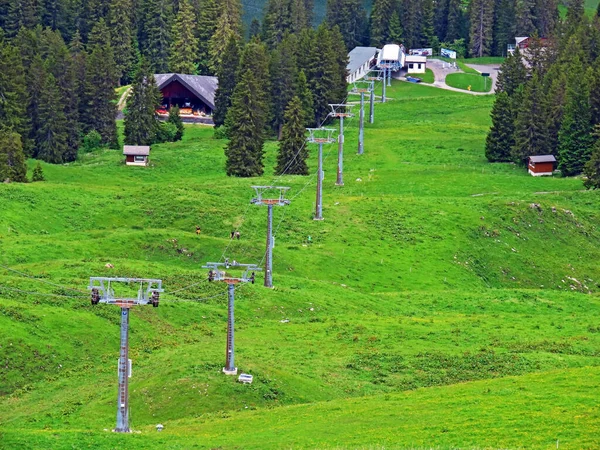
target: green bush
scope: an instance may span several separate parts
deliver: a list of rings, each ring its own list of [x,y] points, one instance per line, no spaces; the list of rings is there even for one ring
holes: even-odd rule
[[[81,148],[84,152],[90,152],[97,149],[102,147],[102,138],[100,134],[96,130],[92,130],[84,136],[83,141]]]
[[[172,123],[168,122],[160,122],[156,135],[156,138],[155,142],[158,143],[171,142],[175,141],[178,133],[178,127]]]

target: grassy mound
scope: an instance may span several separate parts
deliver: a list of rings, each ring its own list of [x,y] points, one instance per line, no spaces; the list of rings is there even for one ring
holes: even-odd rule
[[[452,73],[447,75],[445,81],[447,85],[460,89],[473,91],[474,92],[490,92],[492,87],[492,82],[489,78],[483,77],[477,73]]]

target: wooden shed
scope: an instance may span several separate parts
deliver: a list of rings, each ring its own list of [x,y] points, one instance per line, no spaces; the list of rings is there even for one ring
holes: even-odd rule
[[[146,166],[148,163],[148,159],[150,151],[150,146],[143,146],[125,145],[123,148],[123,154],[126,158],[126,165],[142,166]]]
[[[536,155],[529,157],[528,165],[528,169],[529,173],[533,176],[537,176],[552,175],[553,172],[556,166],[556,158],[552,155]]]

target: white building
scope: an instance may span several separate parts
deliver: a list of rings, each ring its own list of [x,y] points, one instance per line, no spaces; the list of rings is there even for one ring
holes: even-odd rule
[[[386,44],[381,51],[378,58],[377,64],[379,68],[383,68],[390,69],[394,71],[400,70],[405,64],[405,60],[406,56],[405,54],[404,47],[396,44]]]
[[[427,56],[407,55],[405,59],[406,66],[408,74],[422,74],[426,72]]]
[[[352,83],[357,80],[363,78],[369,71],[371,67],[376,61],[379,50],[374,47],[356,47],[348,54],[349,62],[347,66],[348,75],[347,76],[347,82]]]

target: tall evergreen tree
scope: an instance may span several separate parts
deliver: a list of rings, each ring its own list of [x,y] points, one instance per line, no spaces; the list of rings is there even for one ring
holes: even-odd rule
[[[446,34],[445,38],[442,40],[445,42],[453,42],[456,40],[467,37],[465,31],[466,15],[463,9],[463,2],[460,0],[449,0],[448,7],[448,16]]]
[[[230,140],[225,148],[226,162],[226,171],[228,176],[251,177],[262,175],[264,170],[263,156],[264,132],[266,121],[262,100],[258,97],[259,83],[251,71],[247,70],[242,76],[235,89],[232,99],[232,104],[227,114],[227,122]]]
[[[587,74],[580,60],[577,56],[568,69],[567,90],[564,114],[559,133],[559,168],[565,177],[581,173],[585,164],[590,156],[593,141],[589,98],[590,90],[589,83],[591,75]]]
[[[402,44],[404,35],[399,15],[397,11],[394,11],[390,19],[389,28],[389,42],[399,45]]]
[[[593,69],[593,76],[591,77],[590,90],[590,109],[591,123],[593,126],[600,125],[600,58],[596,60],[595,65]]]
[[[266,45],[258,41],[252,41],[246,45],[240,59],[238,78],[247,71],[251,71],[256,82],[256,90],[255,107],[260,108],[259,116],[265,119],[265,125],[270,122],[271,102],[271,87],[269,69],[269,58]]]
[[[162,97],[156,83],[148,62],[143,61],[138,70],[135,76],[130,95],[128,99],[124,123],[124,138],[126,144],[137,145],[150,145],[155,142],[157,132],[159,125],[156,110],[160,105]]]
[[[485,153],[486,158],[491,162],[506,162],[511,161],[511,151],[514,146],[514,113],[513,115],[511,100],[506,92],[502,92],[497,95],[491,114],[492,122],[492,126],[487,135]]]
[[[168,62],[171,45],[171,33],[173,17],[173,12],[172,3],[168,0],[145,0],[144,14],[140,28],[140,48],[143,56],[149,61],[150,65],[155,73],[164,73],[168,72]]]
[[[127,84],[131,79],[131,75],[135,66],[136,58],[133,42],[132,25],[131,16],[132,4],[132,0],[111,0],[109,8],[108,23],[111,39],[111,45],[113,49],[116,67],[121,84]]]
[[[301,101],[298,97],[294,96],[289,103],[285,111],[284,122],[275,171],[278,175],[286,174],[295,175],[308,175],[308,167],[307,163],[308,155],[308,150],[305,139],[306,130],[304,126],[304,120]]]
[[[203,0],[197,27],[198,39],[198,70],[201,75],[212,75],[216,73],[211,67],[209,53],[210,41],[215,32],[220,17],[219,0]]]
[[[556,64],[551,70],[544,80],[544,87],[547,93],[548,121],[548,137],[549,141],[547,154],[558,155],[558,140],[559,132],[563,118],[563,113],[565,101],[567,80],[566,75],[560,66]]]
[[[26,182],[26,166],[22,146],[21,137],[18,133],[11,129],[4,126],[0,128],[0,181],[8,180],[15,182]]]
[[[540,37],[548,37],[554,34],[555,28],[559,18],[558,4],[556,0],[535,0],[535,11],[536,11],[534,23]]]
[[[513,54],[509,54],[501,66],[497,81],[496,93],[505,92],[510,96],[511,96],[517,91],[520,86],[524,84],[527,78],[527,72],[520,52],[518,48],[516,48]]]
[[[286,33],[290,33],[292,28],[291,17],[291,4],[296,3],[291,0],[268,0],[266,4],[263,25],[262,38],[269,48],[273,48],[279,44]]]
[[[12,38],[16,36],[21,28],[32,29],[41,23],[39,5],[37,0],[8,0],[7,16],[5,22],[5,24],[7,37]]]
[[[470,19],[471,27],[470,31],[471,55],[475,57],[480,57],[489,55],[492,47],[493,31],[493,0],[472,0],[470,4]]]
[[[296,87],[296,95],[299,99],[301,103],[302,107],[303,115],[303,122],[305,127],[310,127],[314,125],[314,102],[312,93],[310,90],[306,76],[304,70],[301,69],[298,74],[297,82]]]
[[[515,143],[512,150],[512,157],[515,162],[519,164],[525,164],[528,156],[546,154],[548,150],[548,142],[547,119],[544,114],[547,112],[546,97],[543,87],[537,74],[534,74],[531,79],[525,86],[515,122]]]
[[[168,122],[176,127],[177,131],[174,137],[174,141],[178,141],[182,139],[185,131],[185,127],[182,120],[180,116],[180,111],[179,107],[175,105],[170,108],[168,118]]]
[[[113,148],[117,148],[118,142],[116,124],[116,115],[117,109],[115,88],[118,84],[118,75],[108,32],[105,22],[102,18],[94,27],[90,36],[89,46],[90,54],[87,60],[84,101],[86,102],[82,119],[84,134],[95,129],[102,137],[102,143],[109,145]]]
[[[535,26],[534,22],[535,18],[535,0],[516,0],[516,16],[517,20],[516,25],[516,30],[517,36],[531,36],[535,30]]]
[[[192,6],[189,0],[180,0],[179,5],[179,9],[172,31],[171,53],[169,62],[171,71],[176,73],[193,74],[196,70],[196,66],[195,62],[198,55],[198,44],[196,36],[194,17]]]
[[[238,0],[224,0],[230,3],[233,10],[224,10],[220,16],[217,22],[215,31],[210,40],[208,49],[209,61],[209,69],[212,73],[216,73],[222,62],[222,58],[226,47],[231,37],[241,40],[241,6]]]
[[[351,50],[355,47],[365,43],[364,35],[367,33],[367,22],[365,10],[361,0],[328,0],[326,7],[326,20],[330,27],[338,26],[344,38],[347,50]]]
[[[276,48],[272,51],[270,63],[271,88],[272,110],[271,116],[273,129],[277,134],[281,139],[281,128],[283,124],[285,109],[295,93],[297,75],[298,71],[295,54],[297,40],[295,35],[286,35]]]
[[[231,36],[227,46],[225,49],[219,70],[217,72],[219,83],[215,96],[215,109],[213,113],[213,120],[216,127],[223,125],[229,108],[231,104],[231,98],[235,88],[237,80],[237,71],[240,61],[240,56],[239,43],[235,36]]]
[[[494,15],[493,38],[493,54],[499,56],[504,56],[507,52],[507,46],[509,43],[513,42],[516,35],[516,18],[515,14],[516,4],[515,0],[497,0],[495,3]]]
[[[588,189],[600,189],[600,127],[596,127],[594,135],[596,139],[595,144],[592,150],[591,156],[589,160],[584,167],[584,176],[585,174],[584,186]]]
[[[389,39],[390,20],[396,6],[394,0],[373,0],[373,7],[370,18],[370,45],[377,47],[381,47],[387,43]]]
[[[50,73],[45,76],[45,83],[40,95],[40,101],[39,116],[40,126],[37,130],[36,142],[37,154],[38,158],[50,163],[61,163],[65,161],[65,155],[68,151],[68,136],[67,123],[61,105],[61,98],[59,88],[53,75]]]

